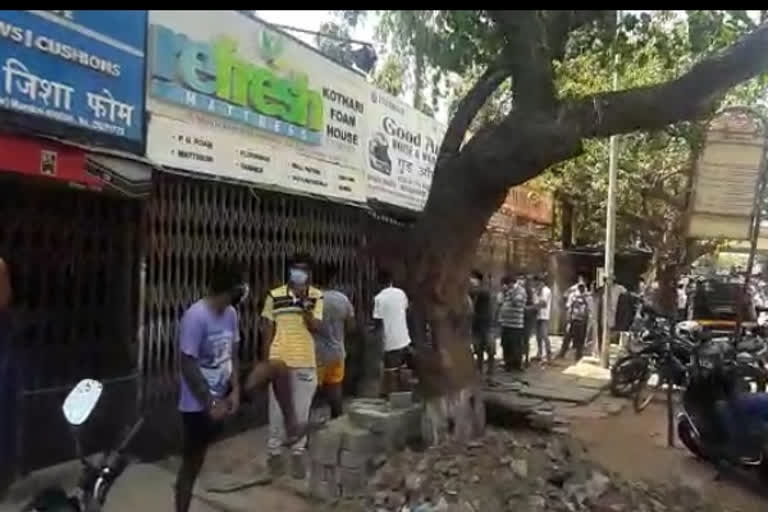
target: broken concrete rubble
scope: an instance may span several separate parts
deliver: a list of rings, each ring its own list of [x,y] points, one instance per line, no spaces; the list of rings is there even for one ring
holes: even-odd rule
[[[608,512],[718,511],[723,509],[716,504],[704,503],[696,493],[676,488],[626,481],[589,461],[581,444],[569,438],[528,431],[489,430],[483,441],[465,444],[447,442],[420,452],[405,451],[390,456],[386,464],[370,478],[365,489],[353,498],[344,498],[327,509],[349,512],[439,512],[498,512],[511,510],[576,512],[583,511]]]

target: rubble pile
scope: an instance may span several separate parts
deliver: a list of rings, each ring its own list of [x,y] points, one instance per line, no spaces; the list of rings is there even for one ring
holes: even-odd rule
[[[366,490],[360,497],[347,499],[332,506],[333,510],[351,512],[452,512],[541,511],[642,512],[723,511],[723,507],[704,503],[694,490],[684,487],[663,486],[627,481],[602,469],[589,460],[580,443],[565,436],[554,436],[528,431],[489,430],[483,439],[464,445],[449,442],[422,452],[404,451],[391,456],[369,481]]]

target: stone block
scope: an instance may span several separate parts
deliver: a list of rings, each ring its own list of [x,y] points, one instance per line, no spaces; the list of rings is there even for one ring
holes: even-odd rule
[[[356,427],[350,424],[344,428],[342,443],[342,449],[362,453],[372,454],[376,452],[380,449],[380,443],[376,435],[369,430]]]
[[[370,431],[380,433],[384,431],[385,427],[384,425],[392,413],[386,402],[382,400],[369,400],[376,403],[357,403],[363,400],[355,400],[348,408],[348,415],[351,422],[358,427],[370,430]]]
[[[333,428],[326,428],[317,431],[312,435],[309,444],[310,457],[312,461],[326,465],[334,465],[338,463],[343,434],[340,430]]]
[[[340,458],[340,467],[348,469],[355,469],[360,470],[364,469],[368,461],[372,457],[372,453],[361,452],[346,450],[342,450]]]
[[[361,494],[365,490],[366,484],[366,477],[364,471],[345,468],[340,469],[340,482],[341,492],[343,496],[356,496]]]
[[[532,428],[544,430],[551,430],[555,425],[555,417],[552,411],[537,410],[531,413],[528,417],[528,419]]]
[[[326,465],[312,462],[309,484],[309,491],[311,496],[317,499],[328,501],[336,499],[340,496],[339,484],[340,486],[339,471],[335,465]]]
[[[413,403],[412,392],[408,391],[406,392],[394,392],[389,394],[389,404],[392,409],[405,409],[410,407]]]

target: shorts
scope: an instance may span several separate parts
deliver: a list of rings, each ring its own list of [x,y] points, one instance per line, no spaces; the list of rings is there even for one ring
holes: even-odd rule
[[[221,431],[221,424],[214,421],[207,412],[202,411],[200,412],[181,412],[184,433],[183,440],[183,454],[186,456],[194,456],[205,452],[210,444],[214,441]]]
[[[321,387],[327,385],[337,385],[343,382],[345,375],[345,363],[343,359],[323,365],[318,365],[317,372],[318,386]]]
[[[410,358],[410,345],[402,348],[393,350],[385,351],[384,354],[384,368],[392,370],[394,369],[398,369],[405,366],[409,366]]]

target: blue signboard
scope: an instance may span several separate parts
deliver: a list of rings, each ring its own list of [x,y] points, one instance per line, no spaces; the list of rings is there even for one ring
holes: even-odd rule
[[[144,132],[144,58],[147,20],[147,10],[74,10],[70,11],[0,11],[0,108],[46,121],[41,126],[45,127],[49,120],[78,128],[92,134],[97,133],[128,143],[143,146]]]

